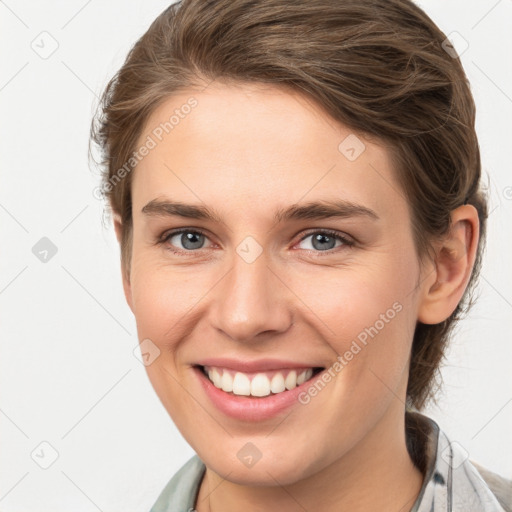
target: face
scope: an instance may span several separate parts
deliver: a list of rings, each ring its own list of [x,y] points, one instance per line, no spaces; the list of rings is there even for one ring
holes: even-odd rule
[[[152,146],[134,170],[132,186],[133,212],[133,250],[125,294],[136,319],[139,339],[151,348],[147,373],[156,392],[182,434],[210,469],[238,483],[290,483],[311,475],[355,452],[355,448],[379,442],[402,421],[410,350],[420,302],[419,284],[422,276],[413,241],[409,207],[397,181],[386,148],[359,135],[334,120],[299,93],[264,85],[223,85],[215,82],[202,92],[184,91],[170,98],[152,113],[139,142]],[[173,128],[161,129],[174,113]]]

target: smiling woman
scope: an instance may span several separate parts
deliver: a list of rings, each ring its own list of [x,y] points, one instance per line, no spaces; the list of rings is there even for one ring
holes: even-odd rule
[[[349,510],[353,511],[510,510],[508,482],[471,463],[430,418],[419,412],[436,391],[435,378],[451,330],[468,305],[480,266],[487,213],[486,200],[480,189],[480,155],[474,127],[475,107],[460,60],[446,49],[446,37],[425,14],[409,0],[314,0],[302,3],[285,0],[186,0],[168,7],[135,45],[121,69],[108,85],[91,136],[103,151],[103,190],[111,207],[121,251],[124,293],[137,322],[139,340],[157,347],[161,355],[146,367],[151,384],[180,431],[197,453],[170,481],[152,511]]]

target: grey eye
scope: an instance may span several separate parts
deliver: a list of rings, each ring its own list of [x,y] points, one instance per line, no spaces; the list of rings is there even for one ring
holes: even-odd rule
[[[311,250],[312,249],[319,251],[324,251],[332,249],[336,247],[336,243],[340,238],[322,232],[318,232],[310,234],[300,241],[303,243],[307,240],[311,238],[311,242],[309,243],[310,247],[302,247],[302,248]]]
[[[190,250],[201,249],[203,246],[206,238],[203,234],[193,231],[182,231],[184,232],[174,234],[169,237],[169,240],[172,245],[176,246],[181,249]],[[177,239],[179,240],[179,244],[178,244],[172,240]],[[182,246],[181,248],[179,245],[180,243]]]

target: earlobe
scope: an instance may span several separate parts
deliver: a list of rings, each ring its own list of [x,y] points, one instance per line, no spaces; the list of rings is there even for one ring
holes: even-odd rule
[[[435,324],[443,322],[452,314],[462,297],[469,281],[476,257],[479,235],[479,223],[477,209],[471,205],[463,205],[453,211],[450,232],[435,245],[435,267],[431,276],[423,277],[424,287],[422,291],[423,297],[419,306],[418,321],[427,324]]]

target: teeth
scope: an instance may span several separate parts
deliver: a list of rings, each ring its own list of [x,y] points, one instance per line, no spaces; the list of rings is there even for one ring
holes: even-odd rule
[[[308,380],[313,376],[313,370],[314,369],[310,368],[305,371],[306,372],[301,373],[297,379],[297,385],[299,385]]]
[[[268,377],[264,374],[260,373],[253,378],[251,382],[251,395],[260,397],[269,395],[271,391],[270,387],[270,383]]]
[[[209,377],[210,379],[217,388],[221,388],[221,377],[217,369],[213,368],[215,369],[209,371]]]
[[[272,393],[276,394],[293,389],[311,378],[313,374],[313,368],[300,371],[298,375],[296,370],[288,371],[286,377],[280,371],[275,373],[271,379],[264,373],[258,373],[251,378],[243,372],[236,372],[233,377],[231,372],[227,370],[219,368],[210,368],[207,370],[209,378],[216,387],[221,389],[226,392],[231,392],[236,395],[245,396],[265,397]]]
[[[248,377],[244,373],[237,372],[233,380],[233,384],[232,389],[233,393],[237,395],[248,396],[251,394],[251,383]]]
[[[233,390],[233,379],[231,375],[227,372],[225,371],[222,376],[221,385],[222,390],[226,392],[232,392]]]
[[[283,376],[282,373],[276,373],[273,377],[270,384],[270,390],[274,393],[279,393],[285,391],[286,387],[285,386],[285,381]]]
[[[285,380],[285,385],[286,389],[290,390],[296,387],[297,385],[297,374],[295,370],[292,370],[287,376]]]

